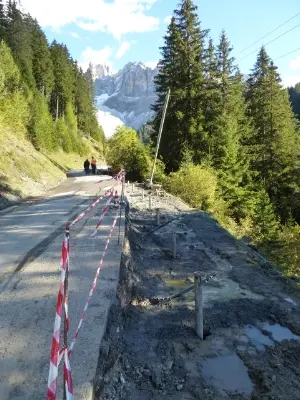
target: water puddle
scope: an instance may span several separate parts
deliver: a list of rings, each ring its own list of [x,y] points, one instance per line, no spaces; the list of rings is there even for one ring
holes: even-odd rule
[[[300,336],[294,335],[289,329],[278,324],[271,325],[269,322],[259,323],[259,328],[251,325],[246,325],[244,329],[244,333],[250,340],[253,345],[259,350],[265,350],[265,346],[274,346],[275,342],[280,342],[284,340],[290,340],[294,339],[296,340],[300,340]],[[270,336],[266,335],[261,331],[266,331]]]
[[[290,340],[294,339],[296,340],[300,340],[300,336],[298,336],[294,334],[286,327],[284,327],[278,324],[271,325],[269,322],[265,322],[260,325],[262,329],[263,329],[270,333],[272,337],[276,342],[280,342],[284,340]]]
[[[236,354],[214,357],[203,360],[201,364],[202,368],[202,375],[208,384],[222,390],[232,393],[239,394],[250,395],[253,389],[253,384],[248,375],[248,370],[240,358]]]
[[[274,342],[267,336],[262,333],[259,329],[251,325],[247,325],[246,327],[245,325],[245,333],[251,341],[252,344],[259,350],[265,350],[265,346],[273,346]]]

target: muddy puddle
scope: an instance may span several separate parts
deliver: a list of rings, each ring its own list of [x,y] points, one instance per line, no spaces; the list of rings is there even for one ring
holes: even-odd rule
[[[267,336],[262,333],[259,329],[254,326],[248,324],[245,328],[246,342],[248,337],[249,338],[252,345],[256,347],[257,350],[265,350],[265,346],[273,346],[274,342]]]
[[[285,340],[300,340],[300,336],[293,334],[289,329],[278,324],[274,324],[272,325],[268,322],[262,322],[258,323],[259,328],[251,325],[247,325],[244,330],[245,331],[245,335],[249,338],[251,343],[255,346],[257,350],[265,350],[266,346],[274,346],[277,342],[281,342]]]
[[[292,340],[292,339],[296,340],[300,340],[300,336],[298,336],[294,334],[286,327],[284,327],[278,324],[273,324],[272,326],[269,322],[265,322],[261,324],[260,323],[261,328],[270,334],[272,338],[275,342],[281,342],[284,340]]]
[[[201,362],[202,370],[202,375],[203,377],[209,385],[233,394],[251,395],[253,388],[253,384],[248,374],[248,370],[241,359],[235,354],[230,355],[220,356],[207,359]]]

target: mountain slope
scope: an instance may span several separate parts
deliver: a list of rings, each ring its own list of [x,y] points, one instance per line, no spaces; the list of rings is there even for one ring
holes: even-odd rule
[[[54,187],[60,182],[66,178],[66,172],[70,169],[83,169],[83,163],[85,159],[94,155],[100,163],[103,159],[102,150],[94,139],[83,139],[86,147],[87,153],[82,156],[72,153],[65,153],[61,149],[54,152],[43,150],[37,151],[32,144],[26,137],[24,133],[4,125],[0,117],[0,210],[5,207],[10,205],[23,199],[34,198],[45,195],[48,190]]]
[[[156,99],[156,95],[153,81],[158,71],[157,68],[153,69],[147,67],[142,63],[134,63],[130,62],[123,67],[118,73],[113,75],[107,73],[107,69],[97,66],[98,71],[106,71],[95,80],[95,89],[98,112],[98,118],[99,122],[103,127],[105,134],[108,137],[112,135],[116,127],[124,124],[137,130],[153,116],[153,112],[149,109]]]

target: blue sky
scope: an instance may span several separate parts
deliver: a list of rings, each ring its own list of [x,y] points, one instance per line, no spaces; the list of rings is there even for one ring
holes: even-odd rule
[[[160,56],[159,47],[162,43],[162,38],[167,28],[168,18],[180,0],[87,0],[83,1],[73,0],[22,0],[23,7],[36,17],[44,29],[50,42],[55,38],[60,42],[66,43],[73,57],[86,67],[89,61],[96,63],[108,62],[114,71],[120,70],[128,61],[141,61],[149,65],[155,64]],[[253,67],[259,47],[291,29],[291,31],[267,46],[267,50],[278,66],[283,79],[284,84],[289,85],[300,81],[300,4],[299,0],[254,0],[250,1],[236,0],[193,0],[198,7],[198,12],[202,27],[210,29],[210,35],[216,42],[222,29],[225,29],[234,48],[234,55],[242,72],[247,73]],[[246,51],[241,52],[247,47],[257,40],[298,13],[298,16]],[[299,48],[299,50],[285,57],[280,56]]]

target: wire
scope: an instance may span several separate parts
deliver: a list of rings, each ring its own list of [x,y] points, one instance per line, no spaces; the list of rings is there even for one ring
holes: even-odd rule
[[[296,49],[280,56],[274,59],[274,61],[275,61],[286,56],[291,54],[299,50],[300,50],[300,47]]]
[[[295,18],[299,15],[300,15],[300,12],[293,16],[282,24],[277,27],[259,39],[241,51],[241,53],[245,52],[245,51],[267,37],[268,36],[273,33],[280,28]]]
[[[300,26],[300,24],[297,24],[297,25],[280,35],[274,39],[273,39],[265,44],[264,46],[266,46],[282,37],[293,30]],[[260,50],[258,49],[257,49],[252,52],[241,58],[240,61],[246,58],[254,53],[255,53]]]

